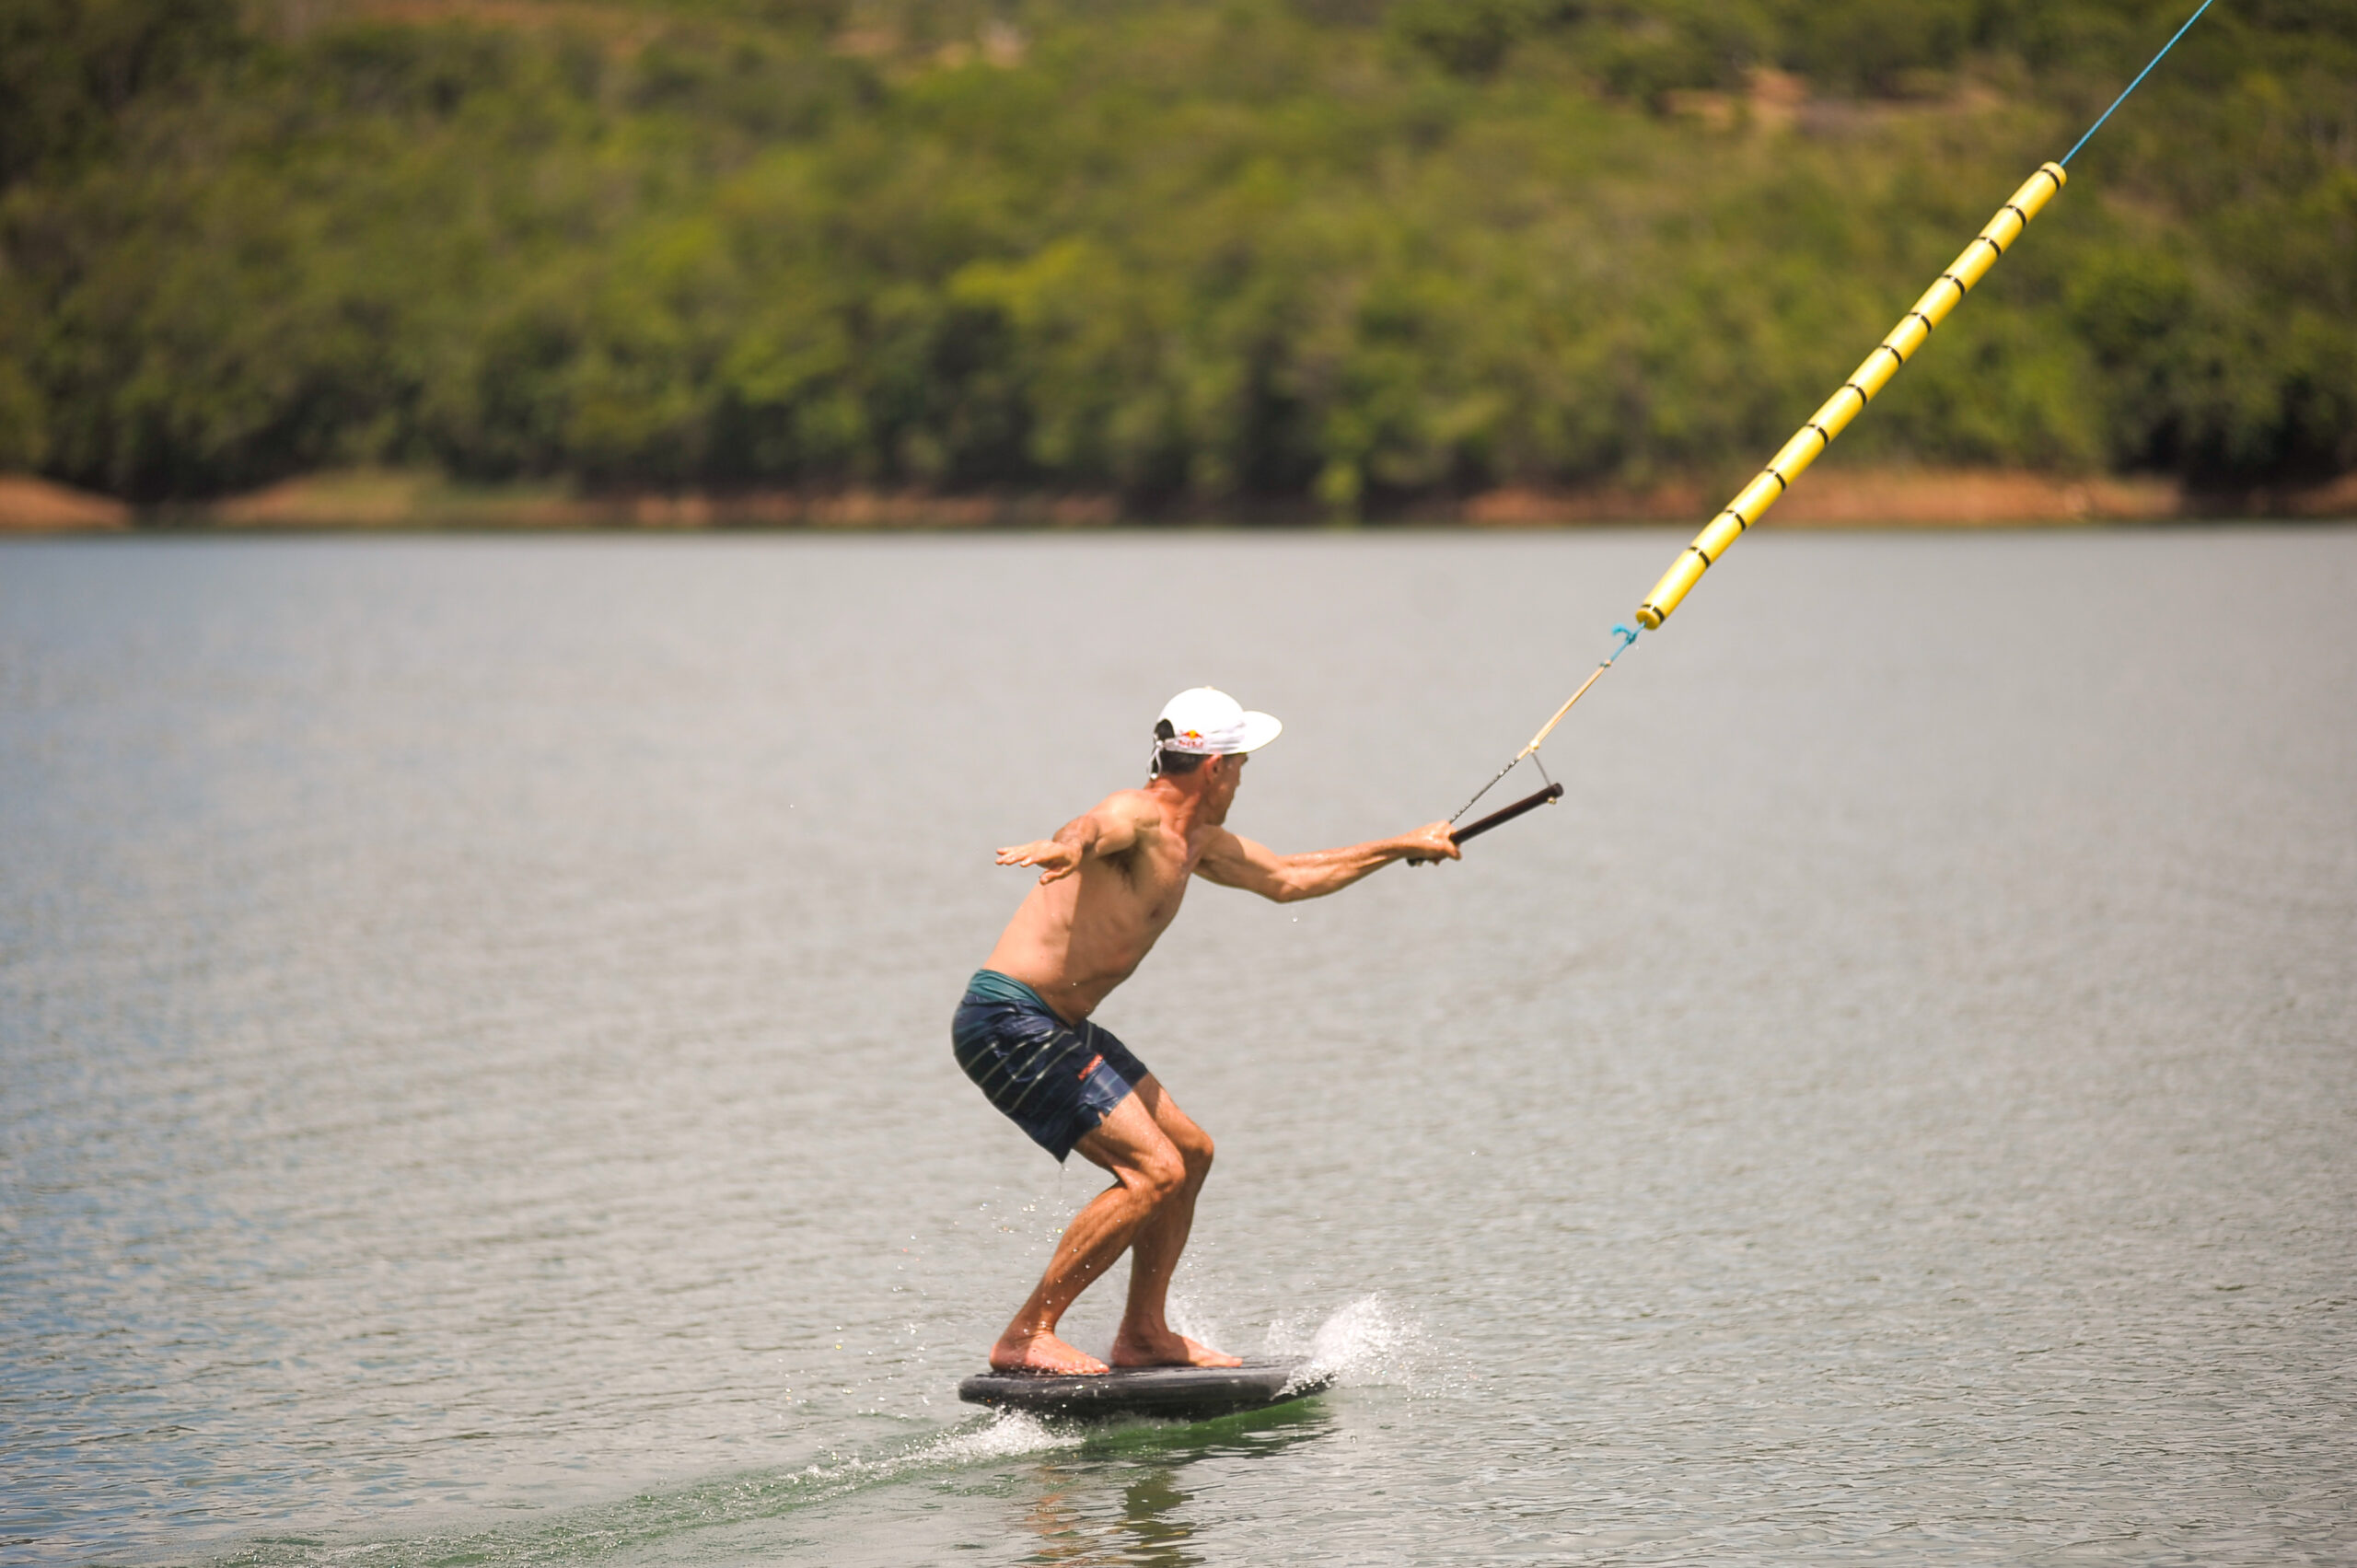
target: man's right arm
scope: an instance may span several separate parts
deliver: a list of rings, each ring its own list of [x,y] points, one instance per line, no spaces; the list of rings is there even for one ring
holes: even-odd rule
[[[1114,796],[1062,827],[1051,839],[997,850],[997,864],[1041,867],[1040,883],[1045,885],[1074,874],[1086,858],[1120,854],[1136,843],[1143,820],[1137,811],[1122,809],[1123,796]]]
[[[1353,883],[1397,859],[1415,863],[1462,858],[1445,820],[1398,837],[1341,848],[1282,855],[1224,829],[1213,834],[1195,873],[1217,884],[1243,889],[1280,903],[1326,896]]]

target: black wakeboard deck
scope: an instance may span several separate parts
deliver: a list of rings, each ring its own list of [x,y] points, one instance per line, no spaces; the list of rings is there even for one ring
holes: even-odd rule
[[[1164,1366],[1114,1369],[1097,1376],[986,1372],[966,1377],[958,1388],[960,1400],[994,1408],[1064,1417],[1100,1418],[1132,1415],[1194,1421],[1271,1406],[1322,1391],[1332,1385],[1331,1374],[1312,1370],[1306,1358],[1249,1363],[1238,1367]]]

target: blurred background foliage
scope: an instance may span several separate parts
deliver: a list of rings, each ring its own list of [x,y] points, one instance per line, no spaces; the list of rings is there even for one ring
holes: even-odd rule
[[[0,462],[137,500],[204,497],[321,468],[382,463],[608,488],[887,485],[1114,492],[1141,512],[1271,498],[1351,512],[1503,484],[1629,485],[1747,472],[1823,397],[2038,161],[2059,155],[2184,17],[2185,0],[0,0]],[[2074,186],[1844,443],[1865,460],[2165,472],[2211,487],[2294,482],[2357,468],[2357,0],[2226,0],[2076,162]]]

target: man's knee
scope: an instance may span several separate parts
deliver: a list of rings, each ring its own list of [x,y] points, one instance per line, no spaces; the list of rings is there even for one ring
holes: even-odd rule
[[[1190,1163],[1175,1145],[1165,1140],[1155,1147],[1144,1152],[1128,1173],[1129,1183],[1142,1197],[1157,1205],[1178,1192],[1190,1181]]]
[[[1200,1184],[1212,1165],[1214,1152],[1213,1141],[1207,1132],[1166,1099],[1156,1104],[1156,1128],[1175,1149],[1184,1167],[1186,1178],[1190,1183]]]

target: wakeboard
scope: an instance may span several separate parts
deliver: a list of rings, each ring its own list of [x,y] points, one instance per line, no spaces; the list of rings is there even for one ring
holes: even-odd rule
[[[1099,1419],[1132,1415],[1180,1420],[1201,1420],[1281,1404],[1322,1391],[1333,1385],[1332,1374],[1314,1368],[1306,1358],[1247,1363],[1237,1367],[1165,1366],[1118,1368],[1097,1375],[987,1372],[965,1377],[958,1388],[960,1400],[994,1408],[1071,1418]]]

